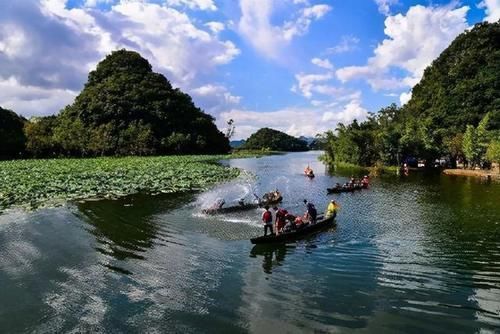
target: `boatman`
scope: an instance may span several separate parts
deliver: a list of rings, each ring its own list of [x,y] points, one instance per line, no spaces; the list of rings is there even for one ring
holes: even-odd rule
[[[331,200],[327,208],[327,210],[325,214],[325,218],[327,219],[333,216],[335,219],[337,211],[340,207],[335,201],[336,200]]]
[[[262,216],[262,220],[264,225],[264,236],[268,235],[267,234],[267,230],[270,229],[271,236],[274,232],[273,231],[273,219],[272,214],[269,210],[269,206],[265,205],[265,210]]]

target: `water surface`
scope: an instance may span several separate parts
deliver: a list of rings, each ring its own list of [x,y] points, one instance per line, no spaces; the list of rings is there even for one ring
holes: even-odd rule
[[[327,195],[325,189],[336,182],[345,182],[348,175],[327,176],[314,151],[253,159],[235,159],[223,163],[249,171],[239,179],[201,194],[181,194],[154,196],[140,195],[122,199],[68,204],[64,207],[28,212],[12,210],[0,215],[0,333],[35,332],[176,332],[191,333],[250,332],[254,333],[275,332],[458,333],[497,333],[500,326],[500,186],[475,179],[417,174],[405,178],[387,177],[374,179],[369,190],[349,194]],[[200,209],[222,196],[229,203],[275,188],[283,192],[285,199],[283,206],[296,214],[304,212],[303,199],[312,200],[320,210],[334,197],[342,206],[336,227],[296,243],[272,247],[253,247],[247,239],[261,233],[258,210],[227,216],[205,217]],[[309,162],[318,176],[312,181],[302,175],[302,170]]]

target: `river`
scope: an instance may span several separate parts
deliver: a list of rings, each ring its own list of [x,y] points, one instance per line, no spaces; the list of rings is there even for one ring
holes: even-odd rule
[[[500,322],[500,185],[475,179],[413,173],[406,177],[387,176],[373,179],[369,189],[349,194],[327,195],[325,189],[337,182],[345,182],[348,175],[328,175],[317,157],[318,151],[248,159],[235,159],[221,163],[246,170],[240,178],[206,192],[155,196],[139,195],[121,199],[70,203],[61,207],[33,211],[9,210],[0,215],[0,333],[45,333],[68,332],[139,333],[230,333],[360,332],[374,333],[499,333]],[[302,200],[309,199],[322,212],[330,199],[335,198],[341,205],[336,227],[295,243],[274,247],[254,247],[247,239],[262,233],[259,210],[225,216],[205,217],[199,209],[222,197],[229,203],[241,197],[251,198],[253,192],[261,193],[277,187],[284,195],[283,207],[300,214],[305,210]],[[316,178],[310,180],[301,174],[307,163],[315,170]]]

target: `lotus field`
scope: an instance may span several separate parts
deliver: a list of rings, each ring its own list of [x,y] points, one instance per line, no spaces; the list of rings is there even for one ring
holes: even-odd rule
[[[112,158],[75,159],[25,160],[0,161],[0,210],[15,206],[31,208],[56,205],[71,200],[76,200],[106,198],[114,198],[142,192],[151,194],[168,193],[183,191],[203,190],[212,184],[239,176],[239,170],[227,168],[215,162],[224,156],[169,156],[165,157],[134,157]]]

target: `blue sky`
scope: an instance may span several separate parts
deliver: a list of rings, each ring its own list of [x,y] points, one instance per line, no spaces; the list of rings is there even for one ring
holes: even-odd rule
[[[3,0],[0,15],[0,106],[9,108],[27,117],[54,114],[72,101],[82,88],[88,73],[107,54],[116,49],[125,48],[138,51],[152,63],[155,71],[165,74],[172,84],[189,93],[197,105],[216,117],[218,126],[223,130],[226,119],[235,119],[236,139],[245,138],[260,127],[268,126],[296,135],[310,136],[335,127],[337,123],[364,119],[368,112],[374,112],[391,103],[403,104],[411,97],[411,89],[420,79],[424,70],[456,36],[478,22],[500,19],[500,0],[457,1],[355,0],[131,0]]]

